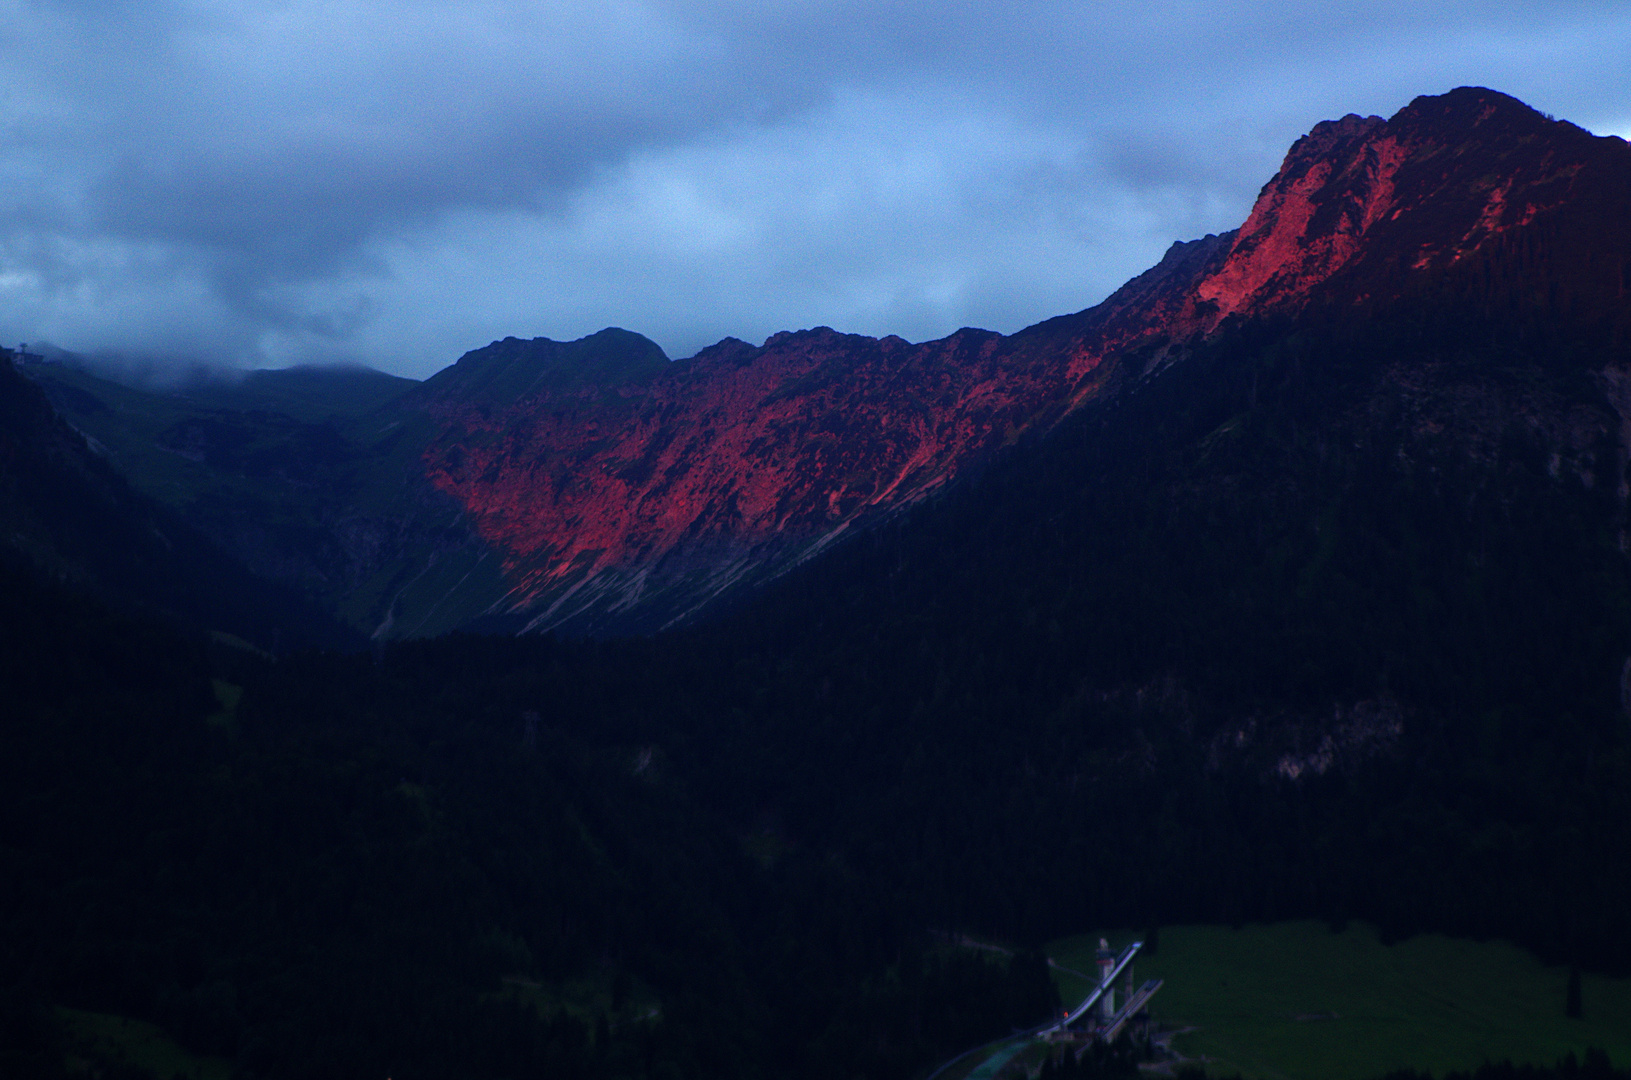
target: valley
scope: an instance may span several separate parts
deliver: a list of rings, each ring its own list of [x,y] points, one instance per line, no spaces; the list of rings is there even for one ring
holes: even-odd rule
[[[1048,943],[1047,951],[1062,1002],[1072,1006],[1096,985],[1089,976],[1101,936],[1113,944],[1145,939],[1132,982],[1160,979],[1164,985],[1149,1007],[1155,1044],[1142,1075],[1173,1075],[1185,1068],[1255,1080],[1360,1079],[1413,1068],[1436,1075],[1470,1072],[1490,1062],[1540,1068],[1601,1051],[1617,1062],[1631,1053],[1625,1042],[1631,1016],[1631,979],[1582,978],[1581,999],[1594,1002],[1589,1015],[1567,1015],[1569,970],[1542,965],[1532,954],[1507,944],[1423,935],[1384,945],[1371,925],[1352,924],[1339,930],[1317,922],[1238,926],[1176,926],[1157,930],[1092,932]],[[932,1075],[952,1079],[1025,1076],[1059,1048],[1044,1041],[1011,1036],[945,1064]]]
[[[1473,1070],[1486,1061],[1548,1067],[1570,1053],[1580,1060],[1590,1048],[1604,1049],[1615,1062],[1631,1056],[1625,1033],[1631,1030],[1631,980],[1585,976],[1582,996],[1596,1003],[1581,1019],[1566,1016],[1568,968],[1542,965],[1534,955],[1507,944],[1422,935],[1383,946],[1373,926],[1352,923],[1337,934],[1319,922],[1266,925],[1161,928],[1157,955],[1141,957],[1137,977],[1166,980],[1150,1011],[1164,1028],[1180,1031],[1171,1044],[1183,1057],[1204,1062],[1209,1071],[1263,1080],[1378,1077],[1406,1067],[1438,1074]],[[1051,943],[1048,951],[1061,963],[1090,958],[1097,934]],[[1060,975],[1061,994],[1067,1001],[1079,992],[1080,982]]]

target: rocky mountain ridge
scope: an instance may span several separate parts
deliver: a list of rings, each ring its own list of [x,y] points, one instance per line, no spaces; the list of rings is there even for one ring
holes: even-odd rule
[[[1541,299],[1583,318],[1625,322],[1631,266],[1631,147],[1618,138],[1597,138],[1491,90],[1467,88],[1415,100],[1388,120],[1353,115],[1320,124],[1293,146],[1238,231],[1173,245],[1161,262],[1094,307],[1005,336],[970,328],[922,344],[839,333],[825,327],[777,334],[758,347],[729,338],[686,360],[669,361],[649,339],[613,328],[572,343],[508,338],[481,349],[370,413],[337,425],[359,460],[392,462],[389,468],[360,467],[348,482],[360,493],[386,478],[402,492],[364,526],[347,526],[370,550],[344,555],[344,573],[276,557],[277,538],[257,531],[255,557],[265,567],[304,564],[305,582],[355,624],[382,635],[431,633],[476,621],[493,628],[615,634],[672,626],[940,491],[1023,439],[1044,435],[1070,414],[1116,397],[1232,323],[1293,316],[1318,305],[1373,309],[1448,298],[1494,308]],[[333,509],[313,515],[338,553],[354,547]],[[241,508],[217,514],[216,533],[254,516]],[[74,421],[95,435],[96,418],[82,413]],[[417,537],[397,552],[389,537]],[[308,498],[287,485],[278,498]]]
[[[1627,266],[1608,276],[1591,272],[1603,249],[1596,224],[1631,174],[1631,153],[1619,139],[1598,139],[1490,90],[1467,89],[1417,100],[1389,120],[1352,115],[1320,124],[1293,146],[1239,231],[1175,246],[1161,263],[1094,308],[1006,337],[972,329],[920,344],[839,334],[826,328],[777,335],[756,349],[729,339],[691,359],[588,385],[539,386],[496,408],[448,388],[427,407],[438,426],[425,455],[432,482],[466,507],[479,534],[505,557],[511,607],[529,612],[528,628],[545,628],[649,606],[680,619],[733,585],[806,558],[847,533],[937,491],[986,456],[1114,391],[1228,320],[1286,315],[1318,302],[1386,304],[1438,280],[1515,233],[1555,226],[1580,247],[1586,270],[1568,278],[1581,303],[1611,306],[1624,293]],[[525,352],[523,343],[503,342],[466,359],[501,350]]]

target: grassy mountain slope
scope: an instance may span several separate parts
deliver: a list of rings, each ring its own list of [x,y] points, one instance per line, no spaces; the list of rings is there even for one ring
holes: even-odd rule
[[[429,429],[415,414],[391,411],[391,404],[418,384],[381,373],[347,368],[252,372],[237,383],[205,382],[166,389],[131,387],[59,364],[29,368],[62,412],[141,490],[164,502],[263,576],[285,582],[363,633],[418,634],[441,632],[479,617],[504,591],[498,560],[470,530],[461,509],[424,481],[420,461]]]
[[[137,492],[56,414],[45,395],[5,358],[0,358],[0,405],[4,421],[0,442],[0,515],[7,548],[48,573],[120,606],[153,610],[198,627],[229,632],[266,648],[304,644],[345,645],[354,640],[341,626],[284,586],[258,578],[176,513]]]

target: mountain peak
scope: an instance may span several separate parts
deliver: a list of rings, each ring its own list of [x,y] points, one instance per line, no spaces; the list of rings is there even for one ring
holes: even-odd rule
[[[1376,115],[1366,116],[1350,113],[1339,119],[1318,122],[1306,135],[1296,141],[1288,152],[1281,170],[1282,174],[1297,164],[1306,168],[1310,163],[1333,156],[1355,142],[1368,138],[1388,122]]]
[[[1299,306],[1339,273],[1356,300],[1397,293],[1413,273],[1450,268],[1494,238],[1569,203],[1580,188],[1624,169],[1624,161],[1604,161],[1603,143],[1573,125],[1551,120],[1514,98],[1485,88],[1464,87],[1443,95],[1419,97],[1388,120],[1354,115],[1320,123],[1292,146],[1279,172],[1265,185],[1222,266],[1199,285],[1192,325],[1205,330],[1231,314],[1253,314]]]
[[[669,361],[661,347],[642,335],[613,326],[568,343],[541,337],[528,340],[508,337],[464,354],[458,362],[423,383],[426,399],[505,405],[542,393],[591,391],[644,382],[668,369]]]
[[[1419,95],[1390,119],[1389,124],[1435,128],[1442,137],[1455,140],[1468,137],[1477,129],[1485,127],[1489,131],[1524,129],[1533,132],[1558,123],[1515,97],[1486,87],[1463,86],[1439,95]]]

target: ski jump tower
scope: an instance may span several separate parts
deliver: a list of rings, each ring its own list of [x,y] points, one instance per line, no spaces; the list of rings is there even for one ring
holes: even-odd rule
[[[1135,991],[1132,985],[1131,961],[1144,944],[1140,941],[1133,941],[1118,954],[1112,952],[1106,939],[1101,938],[1096,956],[1098,983],[1075,1009],[1069,1012],[1057,1023],[1044,1028],[1039,1034],[1053,1039],[1080,1038],[1114,1040],[1133,1017],[1138,1014],[1164,983],[1155,978],[1146,982]],[[1120,1011],[1116,1009],[1115,979],[1127,971],[1126,999]]]

